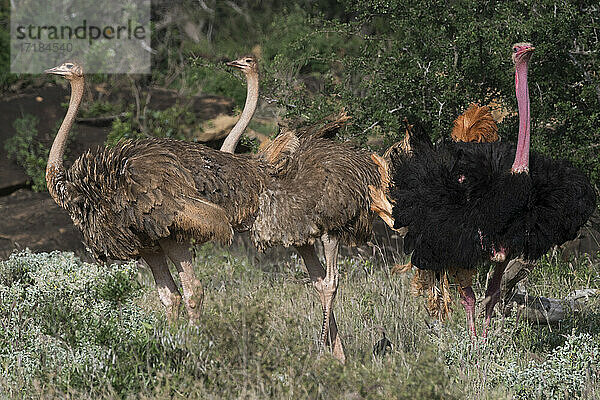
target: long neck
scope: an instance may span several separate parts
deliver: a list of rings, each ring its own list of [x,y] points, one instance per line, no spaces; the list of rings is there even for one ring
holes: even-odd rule
[[[46,180],[48,189],[53,198],[57,201],[60,191],[58,187],[63,183],[65,177],[63,163],[63,158],[65,147],[69,132],[73,124],[80,104],[83,96],[84,86],[84,80],[82,76],[81,78],[75,78],[71,80],[71,96],[69,106],[66,114],[52,145],[49,155],[46,171]]]
[[[224,152],[233,153],[244,131],[248,125],[256,109],[258,98],[258,74],[254,73],[246,74],[247,84],[247,95],[245,105],[239,120],[229,133],[221,147],[220,150]]]
[[[514,162],[512,168],[512,173],[528,173],[529,169],[530,128],[530,104],[527,79],[528,75],[528,62],[522,62],[516,64],[515,76],[516,96],[517,96],[519,116],[519,130],[517,148]]]

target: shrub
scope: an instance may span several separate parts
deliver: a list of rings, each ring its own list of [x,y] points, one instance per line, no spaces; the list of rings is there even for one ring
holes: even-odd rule
[[[524,368],[514,360],[502,363],[497,370],[495,379],[512,388],[519,399],[542,399],[555,400],[580,398],[583,392],[592,382],[597,381],[600,376],[600,342],[590,334],[572,332],[566,339],[564,345],[553,349],[542,363],[531,361]]]
[[[119,265],[99,265],[82,262],[71,253],[52,252],[36,254],[26,251],[12,256],[6,261],[0,262],[0,377],[14,389],[22,384],[22,394],[26,394],[35,382],[47,384],[61,391],[72,388],[98,390],[105,386],[124,394],[140,386],[138,375],[164,357],[177,356],[177,351],[169,351],[155,336],[161,325],[153,314],[142,309],[135,301],[141,293],[141,287],[135,278],[137,271],[135,263]]]
[[[113,146],[121,140],[126,139],[139,139],[147,137],[169,138],[183,140],[193,140],[193,132],[196,127],[196,119],[194,114],[186,107],[179,105],[174,105],[163,110],[146,110],[140,120],[135,118],[133,112],[126,112],[124,117],[121,117],[114,120],[106,141],[106,146]]]
[[[8,157],[16,161],[19,165],[25,169],[25,172],[31,179],[33,191],[42,191],[46,190],[45,173],[45,169],[49,151],[50,150],[37,140],[38,133],[37,129],[38,121],[37,117],[26,113],[23,117],[16,119],[13,124],[17,134],[5,141],[5,148],[8,154]]]

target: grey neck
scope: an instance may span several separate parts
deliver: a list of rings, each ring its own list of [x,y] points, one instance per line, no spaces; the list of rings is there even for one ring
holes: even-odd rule
[[[222,152],[233,153],[244,131],[247,127],[256,109],[259,94],[258,85],[258,73],[250,73],[246,75],[247,83],[247,95],[244,109],[238,121],[226,138],[220,149]]]

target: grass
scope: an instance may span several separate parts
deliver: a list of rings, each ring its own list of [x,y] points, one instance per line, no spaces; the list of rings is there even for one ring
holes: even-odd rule
[[[537,327],[509,318],[496,320],[489,340],[472,342],[465,331],[464,314],[459,306],[446,324],[435,324],[424,311],[423,301],[409,294],[410,276],[389,276],[389,266],[377,258],[342,257],[340,287],[336,300],[335,309],[348,360],[343,366],[319,347],[320,303],[304,273],[301,261],[295,255],[277,251],[263,257],[250,251],[233,251],[206,244],[196,251],[197,274],[205,284],[204,312],[198,327],[189,324],[183,315],[177,323],[168,324],[147,269],[131,264],[106,266],[84,263],[70,253],[21,253],[0,264],[0,398],[20,398],[243,398],[456,399],[469,398],[480,399],[538,398],[549,399],[598,398],[598,364],[600,360],[600,304],[594,303],[583,313],[556,327]],[[549,257],[531,279],[533,288],[544,283],[563,296],[567,294],[560,259]],[[599,266],[586,259],[571,260],[575,275],[588,274],[586,278],[570,280],[575,286],[585,281],[598,288]],[[395,347],[385,358],[374,358],[371,347],[380,339],[383,328]]]

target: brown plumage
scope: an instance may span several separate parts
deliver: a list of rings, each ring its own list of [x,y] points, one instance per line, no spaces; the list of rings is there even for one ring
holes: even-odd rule
[[[224,153],[199,144],[166,139],[150,139],[121,142],[113,148],[90,151],[79,158],[68,171],[62,167],[62,158],[67,137],[83,94],[83,74],[77,65],[66,63],[47,72],[64,76],[71,81],[72,93],[69,109],[54,142],[48,161],[47,180],[49,191],[57,203],[68,210],[74,222],[82,232],[87,245],[99,259],[128,259],[142,257],[152,270],[161,299],[170,317],[176,317],[181,296],[167,266],[166,257],[172,260],[179,273],[190,319],[198,320],[203,295],[201,282],[195,277],[188,240],[230,242],[233,231],[250,230],[258,248],[279,244],[296,247],[304,260],[314,285],[320,296],[324,312],[322,342],[331,344],[336,358],[345,359],[332,308],[338,282],[337,251],[339,241],[352,244],[363,242],[371,235],[372,213],[368,187],[383,190],[377,167],[366,152],[325,139],[346,123],[348,117],[344,114],[325,124],[282,134],[256,157],[230,154],[235,147],[235,141],[224,143]],[[230,64],[243,70],[248,78],[251,109],[258,95],[256,65],[253,58],[246,57]],[[322,267],[312,245],[317,237],[323,241],[328,270]],[[234,131],[239,138],[252,113],[245,109]]]
[[[341,242],[353,245],[364,242],[371,236],[372,213],[368,186],[382,186],[376,165],[372,161],[368,152],[355,149],[346,143],[335,143],[326,139],[312,138],[302,141],[284,169],[274,179],[261,195],[259,201],[259,211],[251,230],[253,238],[258,248],[262,249],[279,244],[286,246],[300,246],[312,242],[326,233],[338,237]]]
[[[339,277],[337,258],[339,243],[356,244],[366,241],[372,235],[372,221],[374,217],[370,195],[371,191],[381,192],[385,189],[377,167],[367,151],[359,150],[346,143],[337,143],[323,137],[331,137],[349,118],[343,112],[331,122],[319,127],[285,132],[264,149],[262,157],[274,165],[272,180],[259,197],[259,211],[250,232],[257,247],[261,249],[276,245],[295,246],[304,261],[314,286],[320,297],[324,317],[321,335],[323,345],[330,344],[335,357],[344,362],[345,357],[332,308],[338,285]],[[313,242],[318,238],[322,239],[326,261],[326,270],[321,264],[316,254]]]
[[[258,198],[269,178],[266,167],[260,160],[218,151],[199,144],[167,139],[150,139],[120,142],[113,148],[104,148],[86,152],[67,171],[63,166],[63,157],[68,134],[73,123],[84,92],[84,79],[82,67],[74,63],[68,62],[45,72],[66,77],[71,83],[72,93],[68,111],[55,138],[49,155],[46,176],[49,192],[57,203],[68,211],[75,225],[81,230],[85,244],[99,260],[126,260],[143,258],[151,269],[162,301],[170,318],[177,316],[181,295],[169,271],[167,257],[176,265],[182,285],[183,295],[190,320],[198,320],[202,301],[202,285],[195,275],[189,245],[191,239],[201,242],[212,240],[230,243],[233,231],[247,230],[252,224],[258,210]],[[227,143],[228,148],[234,147],[253,114],[258,96],[257,66],[253,58],[247,57],[231,63],[247,75],[249,100]]]
[[[202,242],[212,240],[229,243],[234,231],[248,230],[258,209],[258,196],[265,184],[266,175],[259,162],[248,157],[228,154],[194,143],[155,138],[120,143],[113,148],[104,148],[86,152],[66,172],[65,181],[50,182],[51,186],[64,185],[65,189],[60,191],[57,202],[68,210],[76,226],[81,230],[86,244],[97,258],[127,260],[140,257],[140,249],[156,247],[159,239],[167,238],[188,242],[192,239]]]
[[[467,110],[454,121],[454,127],[451,136],[454,141],[459,142],[494,142],[498,140],[497,130],[497,126],[493,118],[488,106],[479,106],[478,104],[472,103]]]

